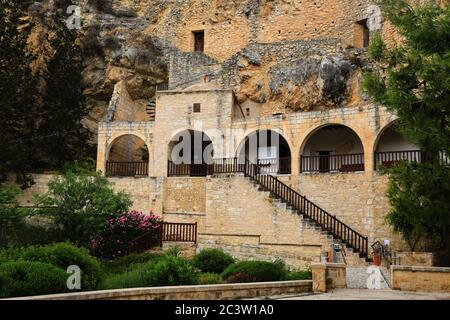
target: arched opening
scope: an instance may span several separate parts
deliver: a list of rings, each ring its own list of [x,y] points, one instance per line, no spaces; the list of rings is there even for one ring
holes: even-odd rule
[[[349,172],[364,171],[364,150],[362,142],[356,133],[351,129],[343,125],[337,125],[333,124],[322,127],[315,131],[310,135],[301,151],[300,162],[300,173],[315,172],[321,173],[336,172]]]
[[[261,173],[266,174],[291,174],[291,151],[288,143],[284,137],[275,131],[271,130],[259,130],[252,133],[246,137],[239,147],[237,154],[240,162],[243,163],[247,159],[251,162],[257,164],[261,167]]]
[[[375,168],[379,168],[380,166],[391,167],[402,161],[415,162],[421,163],[430,159],[418,147],[406,139],[399,131],[397,127],[398,122],[394,122],[387,126],[379,135],[375,148]]]
[[[206,176],[212,173],[212,167],[214,159],[214,151],[213,144],[208,135],[203,132],[191,130],[185,130],[175,135],[171,140],[168,147],[168,176]]]
[[[140,138],[132,134],[128,134],[119,137],[112,142],[109,148],[106,165],[106,176],[148,176],[149,151],[145,142]]]

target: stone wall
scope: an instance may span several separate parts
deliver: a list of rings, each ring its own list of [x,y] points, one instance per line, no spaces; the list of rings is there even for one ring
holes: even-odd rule
[[[312,292],[312,280],[302,280],[300,281],[270,282],[260,283],[225,284],[219,285],[185,286],[130,289],[125,289],[89,292],[50,295],[7,299],[8,300],[233,300],[249,298],[267,297],[280,295],[299,294],[308,293]]]
[[[305,174],[298,177],[298,184],[297,190],[303,195],[330,213],[362,234],[369,236],[369,245],[378,240],[382,242],[386,239],[391,240],[391,245],[394,250],[407,250],[409,247],[401,240],[400,236],[392,231],[384,218],[389,210],[389,205],[388,200],[385,194],[387,187],[387,176],[383,176],[376,173],[369,175],[362,173],[332,173],[328,174]]]
[[[206,178],[187,177],[179,178],[172,177],[166,179],[165,187],[164,208],[164,212],[191,213],[206,213]],[[174,223],[179,221],[170,221]]]
[[[113,190],[117,192],[125,192],[130,195],[130,197],[133,203],[130,209],[141,211],[148,214],[152,210],[156,213],[161,213],[160,204],[160,192],[158,179],[149,177],[144,178],[107,178],[112,184]],[[25,206],[33,206],[32,199],[34,193],[43,193],[48,191],[47,185],[50,180],[59,176],[52,174],[34,174],[33,177],[35,184],[30,188],[25,190],[18,198],[20,205]]]
[[[419,266],[391,266],[391,285],[394,290],[410,291],[433,292],[441,291],[450,292],[450,268],[429,267]]]

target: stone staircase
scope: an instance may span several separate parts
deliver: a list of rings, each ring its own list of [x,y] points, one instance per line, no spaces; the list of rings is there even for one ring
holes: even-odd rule
[[[355,267],[363,267],[364,269],[371,264],[365,258],[361,258],[359,252],[354,252],[353,247],[348,247],[339,239],[337,239],[320,225],[316,222],[302,214],[296,209],[288,205],[286,201],[275,195],[270,191],[263,187],[256,181],[247,176],[247,179],[255,191],[270,199],[275,211],[293,215],[297,215],[300,219],[299,231],[302,235],[303,240],[310,239],[314,239],[314,243],[321,245],[324,253],[328,252],[334,244],[339,244],[342,248],[342,252],[344,256],[343,263]]]

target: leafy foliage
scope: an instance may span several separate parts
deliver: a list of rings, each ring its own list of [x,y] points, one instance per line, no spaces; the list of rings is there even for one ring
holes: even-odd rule
[[[450,197],[450,188],[449,184],[450,168],[441,160],[450,154],[450,76],[450,5],[418,5],[413,7],[404,1],[392,0],[382,0],[382,7],[385,16],[398,31],[403,41],[399,44],[385,44],[379,34],[372,42],[369,52],[375,63],[374,69],[365,75],[363,85],[376,102],[383,104],[399,117],[398,128],[410,141],[418,146],[427,154],[431,156],[431,161],[419,164],[411,164],[405,163],[385,171],[391,175],[388,195],[392,209],[386,218],[395,230],[400,232],[413,250],[420,239],[425,239],[441,257],[441,264],[450,264],[450,237],[448,233],[450,226],[450,207],[447,202]]]
[[[193,265],[199,269],[203,272],[208,273],[222,273],[230,264],[234,263],[234,259],[229,255],[218,249],[205,249],[195,256],[193,260]]]
[[[158,216],[152,214],[148,215],[137,211],[132,211],[120,216],[111,218],[107,223],[106,228],[100,235],[99,237],[91,241],[91,247],[93,252],[100,256],[113,258],[127,254],[127,248],[132,245],[134,240],[142,236],[152,234],[153,241],[156,247],[160,242],[160,228],[163,220]]]
[[[186,260],[178,257],[168,256],[164,256],[159,259],[147,263],[134,265],[133,267],[120,274],[110,275],[105,278],[102,284],[101,288],[106,289],[113,289],[139,287],[164,286],[193,285],[197,283],[197,274],[194,267]]]
[[[65,292],[67,275],[65,271],[48,263],[23,261],[14,261],[0,264],[0,298],[27,296],[48,294]]]
[[[81,73],[81,53],[76,41],[76,31],[67,29],[63,15],[66,11],[56,10],[36,13],[32,10],[28,10],[33,1],[0,0],[0,94],[2,98],[0,102],[0,151],[0,180],[6,172],[16,172],[21,183],[28,185],[27,173],[38,168],[60,168],[65,162],[91,156],[93,151],[89,144],[90,134],[80,121],[90,112],[82,100]],[[39,39],[47,42],[39,48],[32,48],[33,42],[28,41],[33,29],[39,25],[43,33]]]
[[[0,262],[4,263],[6,261],[15,261],[40,262],[50,264],[63,270],[67,270],[68,266],[75,265],[79,266],[82,272],[81,280],[82,282],[82,289],[86,291],[96,289],[101,277],[101,264],[97,259],[89,255],[88,250],[74,246],[69,243],[57,243],[57,244],[45,246],[32,246],[20,249],[12,249],[0,251]]]
[[[13,187],[0,187],[0,246],[6,246],[13,243],[17,243],[18,231],[25,226],[24,218],[26,213],[24,210],[20,210],[16,201],[16,198],[20,191]]]
[[[258,282],[277,281],[286,280],[288,272],[284,264],[279,261],[274,262],[258,261],[240,261],[242,262],[237,262],[231,265],[222,273],[222,277],[225,281],[229,283],[250,282]]]
[[[220,275],[221,274],[213,273],[201,273],[199,275],[198,273],[197,283],[200,285],[221,284],[225,283]]]
[[[60,241],[67,240],[77,245],[87,247],[96,236],[104,231],[109,220],[119,216],[128,211],[131,202],[127,194],[114,192],[110,183],[107,179],[96,173],[91,174],[78,167],[73,167],[65,172],[63,176],[53,178],[48,184],[49,189],[47,193],[35,196],[35,202],[37,206],[43,208],[38,214],[50,217],[59,235]]]

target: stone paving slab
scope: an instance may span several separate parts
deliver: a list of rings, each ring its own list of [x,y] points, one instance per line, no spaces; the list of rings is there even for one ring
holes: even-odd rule
[[[392,290],[380,290],[358,289],[336,289],[329,292],[322,294],[303,295],[294,297],[287,297],[282,300],[450,300],[450,292],[446,293],[411,292],[398,291]]]

